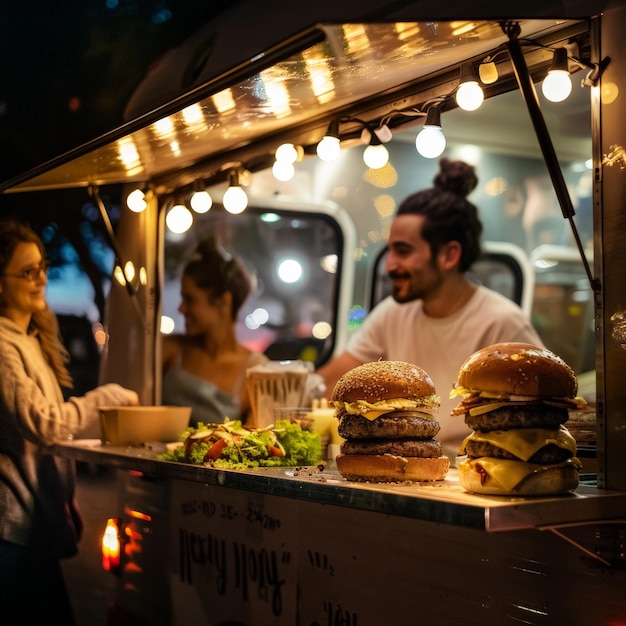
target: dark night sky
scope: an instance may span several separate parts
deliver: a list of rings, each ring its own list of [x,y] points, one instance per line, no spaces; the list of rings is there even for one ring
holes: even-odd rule
[[[121,124],[124,107],[133,91],[155,61],[165,52],[181,43],[203,24],[232,4],[233,0],[103,0],[30,0],[24,1],[0,0],[0,180],[6,180],[101,135]]]

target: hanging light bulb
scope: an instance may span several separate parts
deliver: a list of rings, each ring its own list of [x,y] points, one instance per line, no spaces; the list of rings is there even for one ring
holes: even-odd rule
[[[431,106],[428,110],[425,122],[423,127],[416,137],[416,147],[419,154],[426,158],[437,158],[442,154],[446,146],[446,140],[441,127],[439,107]]]
[[[275,178],[280,181],[285,182],[290,180],[294,177],[295,173],[295,169],[293,163],[285,161],[276,160],[272,168],[272,172]]]
[[[166,224],[171,232],[179,234],[188,231],[193,222],[193,217],[190,211],[182,204],[178,203],[169,210],[166,216]]]
[[[232,170],[229,174],[229,186],[223,197],[223,206],[230,214],[238,214],[243,212],[247,206],[248,202],[247,194],[241,186],[239,178],[239,172],[236,170]]]
[[[143,190],[138,188],[130,192],[126,200],[127,205],[130,210],[137,213],[144,211],[147,207],[147,203],[145,198],[145,194]]]
[[[291,143],[284,143],[277,148],[275,154],[275,160],[292,164],[302,159],[303,154],[303,150],[302,146],[296,146]]]
[[[391,132],[387,126],[384,125],[377,129],[370,131],[367,127],[363,129],[361,140],[369,144],[364,151],[363,156],[364,163],[371,169],[379,169],[385,166],[389,160],[389,152],[382,142],[388,142],[392,137]]]
[[[197,189],[192,195],[190,201],[191,208],[198,214],[202,214],[207,212],[211,209],[212,205],[212,199],[210,195],[206,190],[202,189]]]
[[[380,143],[376,144],[372,143],[364,150],[363,157],[364,162],[370,169],[379,169],[385,166],[389,160],[389,153],[386,147]]]
[[[333,120],[329,125],[328,129],[325,135],[318,144],[316,150],[319,158],[325,161],[332,161],[338,158],[340,152],[339,123],[337,120]]]
[[[542,91],[544,96],[549,100],[553,102],[560,102],[566,99],[572,91],[572,85],[568,67],[568,57],[566,48],[562,47],[555,50],[552,63],[547,75],[542,84]]]
[[[272,168],[273,175],[278,180],[284,182],[291,180],[295,174],[294,162],[302,160],[304,152],[302,146],[296,146],[290,143],[284,143],[277,148],[275,154],[275,162]]]
[[[484,94],[471,64],[466,63],[461,66],[461,75],[460,84],[456,92],[456,99],[458,106],[467,111],[472,111],[478,109],[484,101]]]

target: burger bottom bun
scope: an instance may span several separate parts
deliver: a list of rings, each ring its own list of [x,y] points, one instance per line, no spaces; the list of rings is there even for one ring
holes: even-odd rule
[[[505,496],[548,496],[563,495],[575,490],[579,484],[579,472],[577,466],[573,463],[563,463],[552,467],[548,466],[537,466],[542,468],[528,475],[515,487],[511,489],[506,489],[489,475],[476,471],[474,464],[481,459],[463,460],[459,465],[459,482],[464,489],[475,494]]]
[[[404,457],[387,454],[382,455],[341,454],[336,458],[337,468],[340,474],[348,480],[364,482],[402,482],[406,481],[425,482],[442,480],[446,476],[450,464],[447,456],[432,458]]]

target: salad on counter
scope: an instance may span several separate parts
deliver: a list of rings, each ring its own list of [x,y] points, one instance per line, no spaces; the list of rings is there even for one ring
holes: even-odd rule
[[[266,467],[317,465],[322,456],[319,433],[304,429],[300,424],[284,420],[277,421],[275,425],[260,429],[244,428],[240,420],[232,420],[217,424],[198,424],[197,428],[189,427],[180,434],[178,443],[168,451],[159,455],[160,460],[170,461],[228,469],[244,469]]]

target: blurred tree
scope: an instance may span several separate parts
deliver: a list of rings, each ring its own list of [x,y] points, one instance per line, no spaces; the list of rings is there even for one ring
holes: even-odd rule
[[[154,62],[169,49],[180,44],[200,26],[233,4],[237,0],[213,0],[206,2],[186,0],[67,0],[63,3],[38,0],[24,3],[0,0],[0,143],[3,147],[0,157],[0,180],[6,180],[86,142],[120,125],[124,108],[132,92]]]

